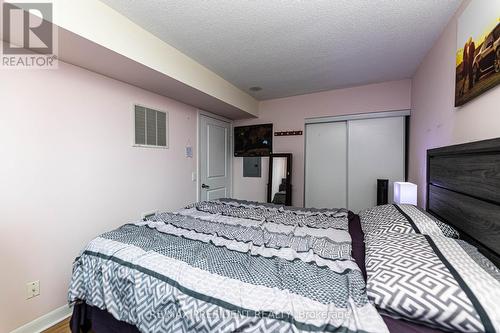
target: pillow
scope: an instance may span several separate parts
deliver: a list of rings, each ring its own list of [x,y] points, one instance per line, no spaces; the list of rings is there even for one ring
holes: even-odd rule
[[[454,332],[500,332],[500,313],[498,307],[500,296],[500,271],[474,247],[463,241],[445,237],[412,234],[386,233],[365,237],[366,249],[367,293],[369,298],[383,313],[396,318],[401,318]]]
[[[429,214],[414,205],[404,204],[398,205],[392,204],[373,207],[359,213],[360,218],[363,231],[366,234],[381,234],[393,232],[400,233],[419,233],[428,235],[447,236],[445,237],[459,238],[459,234],[457,230],[433,217]]]

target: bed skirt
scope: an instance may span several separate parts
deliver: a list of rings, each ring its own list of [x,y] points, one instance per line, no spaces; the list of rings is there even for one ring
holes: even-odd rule
[[[88,305],[82,301],[74,305],[72,316],[70,322],[70,328],[72,333],[88,332],[92,331],[94,333],[139,333],[139,330],[135,326],[116,319],[107,311]]]

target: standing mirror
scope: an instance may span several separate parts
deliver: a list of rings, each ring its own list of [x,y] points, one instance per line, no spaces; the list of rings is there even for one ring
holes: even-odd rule
[[[269,176],[268,183],[267,202],[282,205],[291,206],[292,199],[291,194],[291,181],[292,159],[292,154],[288,153],[278,153],[274,154],[270,154],[269,167]]]

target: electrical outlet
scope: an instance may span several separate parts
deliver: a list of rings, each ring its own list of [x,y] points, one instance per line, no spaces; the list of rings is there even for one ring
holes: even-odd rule
[[[40,284],[39,280],[31,282],[30,282],[26,284],[26,299],[29,299],[40,295]]]

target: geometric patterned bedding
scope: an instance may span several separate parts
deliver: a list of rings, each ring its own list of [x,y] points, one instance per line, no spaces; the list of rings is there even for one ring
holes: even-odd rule
[[[367,293],[370,300],[382,311],[397,318],[402,318],[453,332],[500,332],[500,272],[493,264],[470,245],[460,240],[439,236],[431,236],[416,234],[384,233],[365,237],[366,247]]]
[[[69,303],[82,301],[109,312],[117,319],[134,325],[142,332],[188,332],[192,331],[213,332],[387,332],[387,328],[374,306],[368,300],[362,275],[358,267],[351,257],[351,241],[348,231],[347,210],[333,210],[295,209],[279,206],[232,200],[217,200],[195,204],[174,213],[161,213],[147,220],[125,225],[91,240],[75,261],[68,295]]]
[[[348,213],[347,209],[318,209],[312,208],[308,209],[282,206],[277,206],[270,204],[265,204],[254,202],[224,198],[219,200],[199,202],[191,205],[186,208],[196,207],[198,211],[208,212],[214,214],[219,214],[233,217],[251,219],[253,220],[295,226],[306,226],[316,228],[333,228],[346,230],[348,221],[346,218]]]
[[[369,298],[381,312],[396,318],[401,318],[451,332],[500,332],[500,270],[471,245],[458,239],[458,231],[411,205],[385,205],[368,209],[360,213],[361,224],[365,234],[367,285],[367,293]]]
[[[359,213],[362,228],[365,235],[368,234],[400,233],[419,233],[427,235],[444,236],[454,238],[459,238],[459,234],[457,230],[450,226],[440,221],[428,213],[413,205],[405,204],[397,205],[393,203],[388,205],[382,205],[367,209]]]

